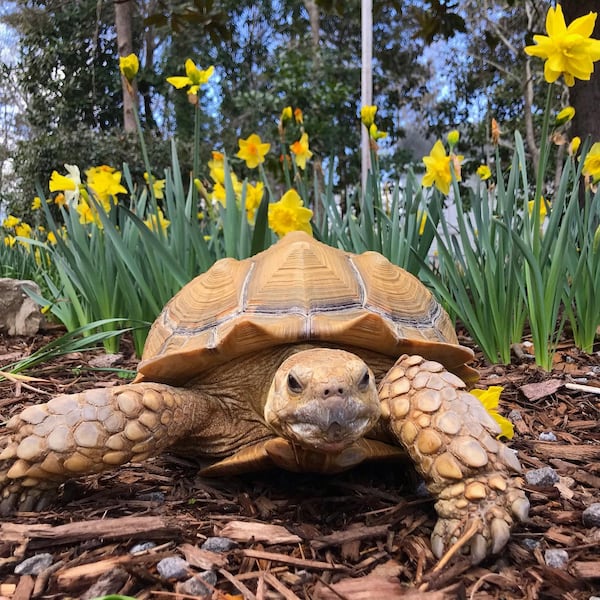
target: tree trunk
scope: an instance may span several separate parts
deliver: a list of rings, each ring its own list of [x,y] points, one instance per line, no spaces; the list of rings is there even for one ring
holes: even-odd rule
[[[576,113],[572,122],[570,131],[572,136],[580,136],[583,142],[587,136],[591,136],[592,141],[600,141],[600,120],[597,115],[597,110],[600,105],[600,67],[597,62],[594,72],[589,81],[576,80],[575,85],[569,89],[570,103],[575,109]],[[598,0],[563,0],[562,5],[567,25],[579,16],[586,15],[590,12],[598,12],[599,4]],[[592,37],[600,40],[600,18],[597,17]]]
[[[115,0],[115,22],[117,37],[118,52],[121,57],[127,56],[133,52],[132,28],[132,24],[134,5],[133,0]],[[122,77],[123,100],[123,126],[125,132],[136,132],[136,122],[134,114],[134,107],[137,102],[137,87],[134,81],[129,87],[123,75]]]

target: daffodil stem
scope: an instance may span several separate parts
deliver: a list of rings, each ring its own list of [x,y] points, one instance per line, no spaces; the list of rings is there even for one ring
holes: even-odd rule
[[[199,154],[200,150],[200,114],[199,101],[198,99],[194,107],[194,130],[193,153],[193,161],[192,182],[191,182],[194,201],[197,202],[198,192],[194,183],[195,179],[199,177],[199,170],[200,158]]]
[[[133,101],[132,109],[133,107],[133,112],[136,123],[136,128],[138,133],[142,155],[146,172],[148,176],[148,185],[153,205],[156,202],[153,182],[154,182],[153,176],[143,132],[138,110],[137,103]]]
[[[549,84],[548,87],[543,118],[542,131],[540,143],[540,147],[538,169],[536,176],[536,187],[534,199],[536,203],[534,213],[539,216],[539,203],[541,199],[545,176],[549,155],[550,144],[549,141],[549,133],[550,115],[552,99],[553,84]]]

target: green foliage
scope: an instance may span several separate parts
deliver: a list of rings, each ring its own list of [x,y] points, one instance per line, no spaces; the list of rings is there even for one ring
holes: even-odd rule
[[[126,162],[135,182],[142,182],[146,168],[140,152],[139,141],[136,136],[126,134],[118,130],[102,132],[91,130],[88,126],[74,124],[72,128],[63,129],[41,134],[38,138],[18,143],[15,158],[15,172],[21,183],[19,200],[11,202],[11,212],[30,221],[35,218],[30,209],[31,202],[41,186],[45,194],[48,190],[47,185],[53,170],[61,170],[64,164],[77,164],[83,173],[89,167],[106,164],[119,169]],[[145,134],[150,162],[153,166],[153,172],[161,175],[170,164],[170,143],[150,133]],[[191,160],[192,150],[191,143],[179,142],[178,147],[183,169],[191,171]]]

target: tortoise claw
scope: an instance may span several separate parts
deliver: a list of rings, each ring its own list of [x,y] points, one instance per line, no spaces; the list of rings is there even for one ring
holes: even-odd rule
[[[492,554],[498,553],[508,542],[510,535],[510,528],[507,522],[500,518],[495,518],[492,522],[490,527],[491,537],[491,550]]]
[[[472,539],[470,543],[470,556],[472,564],[478,564],[486,557],[487,553],[488,544],[484,536],[478,533]]]
[[[525,496],[521,496],[514,500],[511,506],[512,513],[517,517],[520,522],[526,522],[528,519],[530,506],[530,502]]]

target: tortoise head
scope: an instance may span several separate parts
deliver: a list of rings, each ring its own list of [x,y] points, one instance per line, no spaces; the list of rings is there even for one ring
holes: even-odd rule
[[[266,421],[277,434],[306,449],[329,453],[339,453],[365,435],[379,419],[381,411],[374,375],[365,362],[355,355],[339,349],[315,348],[296,352],[282,363],[274,376],[265,405],[264,414]]]

